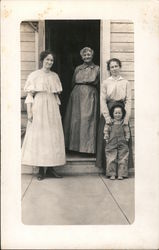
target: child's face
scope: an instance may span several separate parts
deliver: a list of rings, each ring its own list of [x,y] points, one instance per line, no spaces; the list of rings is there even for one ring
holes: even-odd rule
[[[122,120],[122,111],[120,107],[116,107],[114,110],[113,115],[114,119],[119,121]]]

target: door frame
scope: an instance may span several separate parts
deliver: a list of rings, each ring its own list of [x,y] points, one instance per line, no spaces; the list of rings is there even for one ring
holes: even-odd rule
[[[103,82],[109,75],[108,76],[108,72],[106,69],[106,63],[110,58],[110,54],[111,50],[110,45],[111,34],[110,25],[110,20],[100,20],[100,89]],[[45,50],[45,20],[40,20],[42,21],[38,21],[38,46],[37,53],[36,57],[39,62],[39,56],[41,52],[41,51]]]

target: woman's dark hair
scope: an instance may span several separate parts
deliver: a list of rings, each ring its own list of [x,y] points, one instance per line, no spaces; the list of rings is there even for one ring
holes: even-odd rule
[[[40,62],[44,62],[43,61],[50,53],[53,57],[54,58],[55,57],[53,52],[48,50],[44,51],[43,50],[40,54]]]
[[[119,66],[121,69],[122,65],[122,64],[120,60],[116,58],[111,58],[111,59],[107,61],[107,70],[110,71],[110,66],[111,62],[116,62]]]
[[[114,116],[113,118],[114,109],[116,108],[120,108],[122,112],[122,119],[125,117],[126,113],[126,112],[123,106],[122,106],[118,104],[114,106],[113,106],[110,111],[110,115],[113,120]]]

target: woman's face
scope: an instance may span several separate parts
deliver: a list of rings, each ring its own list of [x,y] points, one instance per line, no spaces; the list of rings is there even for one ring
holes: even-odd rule
[[[110,64],[110,72],[112,76],[118,76],[120,73],[120,68],[119,64],[115,61],[112,61]]]
[[[89,51],[87,51],[83,53],[82,58],[85,63],[88,63],[92,61],[93,57],[92,53]]]
[[[50,69],[52,67],[54,60],[53,56],[51,55],[53,54],[50,54],[46,56],[43,61],[43,67],[46,69]]]

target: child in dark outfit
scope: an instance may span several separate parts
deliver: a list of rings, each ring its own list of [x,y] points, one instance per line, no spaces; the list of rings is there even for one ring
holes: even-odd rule
[[[130,130],[128,125],[123,125],[123,119],[125,115],[125,110],[122,105],[117,104],[110,109],[110,114],[112,118],[112,122],[110,125],[106,124],[104,128],[104,138],[106,141],[105,153],[106,155],[106,163],[107,167],[106,172],[106,176],[110,177],[111,180],[114,180],[118,175],[118,179],[121,180],[125,177],[128,177],[128,161],[129,153],[128,142],[130,138]]]

